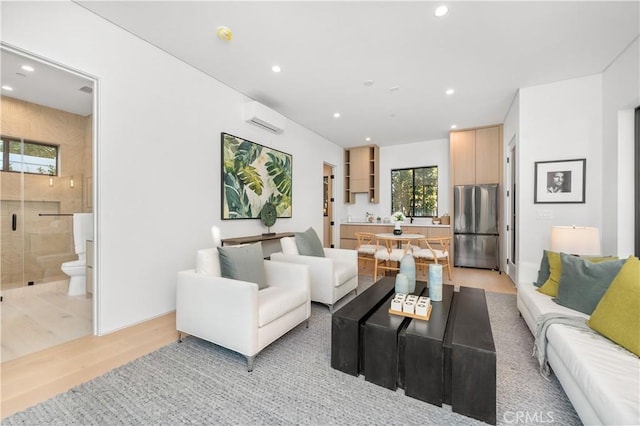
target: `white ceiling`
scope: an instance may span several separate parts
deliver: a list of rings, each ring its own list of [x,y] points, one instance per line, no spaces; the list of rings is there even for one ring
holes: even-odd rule
[[[79,4],[229,86],[273,109],[343,147],[375,143],[381,146],[446,138],[452,124],[465,128],[499,123],[503,121],[518,88],[600,73],[639,35],[639,1],[569,2],[446,2],[450,13],[437,19],[432,12],[442,2],[356,1],[327,2],[295,1],[274,2],[220,1],[170,2],[135,1],[84,1]],[[216,38],[216,28],[223,25],[233,29],[233,41],[225,42]],[[283,68],[278,75],[270,70],[275,63]],[[444,91],[453,87],[456,93],[448,97]],[[333,117],[334,111],[342,114],[338,120]],[[367,80],[374,80],[370,87],[363,84]]]
[[[84,116],[91,114],[93,109],[93,95],[79,89],[83,87],[93,88],[93,82],[78,75],[62,69],[3,49],[0,53],[0,78],[2,86],[8,85],[14,90],[10,91],[3,88],[2,95],[15,98]],[[26,71],[21,68],[26,65],[32,67],[34,71]]]

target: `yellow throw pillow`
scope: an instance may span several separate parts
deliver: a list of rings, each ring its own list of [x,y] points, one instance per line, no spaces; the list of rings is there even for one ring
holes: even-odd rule
[[[587,323],[593,329],[623,347],[640,357],[640,259],[630,256],[625,263],[596,307]]]
[[[549,277],[543,285],[536,290],[551,297],[556,297],[558,293],[558,288],[562,272],[562,265],[560,253],[548,251],[547,254],[550,272]],[[604,257],[585,257],[585,259],[595,263],[606,261],[615,260],[619,259],[615,256],[606,256]]]
[[[559,283],[561,274],[561,257],[559,253],[548,251],[547,255],[549,263],[549,268],[550,272],[549,277],[545,283],[536,290],[542,293],[553,297],[557,296],[558,288]]]

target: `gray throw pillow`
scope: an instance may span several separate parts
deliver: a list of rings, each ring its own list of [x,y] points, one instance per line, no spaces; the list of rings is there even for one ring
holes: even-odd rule
[[[541,287],[548,279],[550,275],[550,266],[548,258],[548,250],[543,250],[543,256],[541,260],[540,268],[538,272],[538,276],[537,280],[533,284],[537,287]]]
[[[591,315],[602,297],[624,264],[625,260],[613,260],[595,263],[587,259],[561,253],[562,272],[559,282],[557,295],[554,301],[563,306]]]
[[[295,238],[296,244],[300,255],[304,255],[320,257],[325,257],[323,246],[317,234],[314,229],[311,227],[304,232],[295,232]]]
[[[219,253],[221,274],[222,277],[251,282],[258,284],[259,290],[267,287],[266,274],[264,268],[264,260],[261,242],[253,244],[238,246],[217,247]]]

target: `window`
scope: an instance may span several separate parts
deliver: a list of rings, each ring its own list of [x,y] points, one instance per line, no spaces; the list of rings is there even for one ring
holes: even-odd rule
[[[395,169],[391,171],[391,209],[392,213],[397,211],[401,211],[408,217],[436,217],[438,210],[437,206],[438,196],[438,166],[426,167],[402,169]]]
[[[2,171],[21,172],[34,174],[53,175],[57,175],[58,157],[59,146],[35,142],[23,141],[19,139],[2,136],[0,142],[0,162]]]

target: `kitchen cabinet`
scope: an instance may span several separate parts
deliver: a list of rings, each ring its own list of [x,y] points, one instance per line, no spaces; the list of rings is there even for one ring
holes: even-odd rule
[[[451,132],[450,137],[451,168],[453,185],[486,184],[501,183],[502,125]]]
[[[344,154],[345,165],[344,170],[344,177],[345,181],[344,190],[344,203],[355,203],[355,193],[367,193],[369,202],[374,203],[379,203],[379,147],[375,145],[364,146],[345,149]]]

